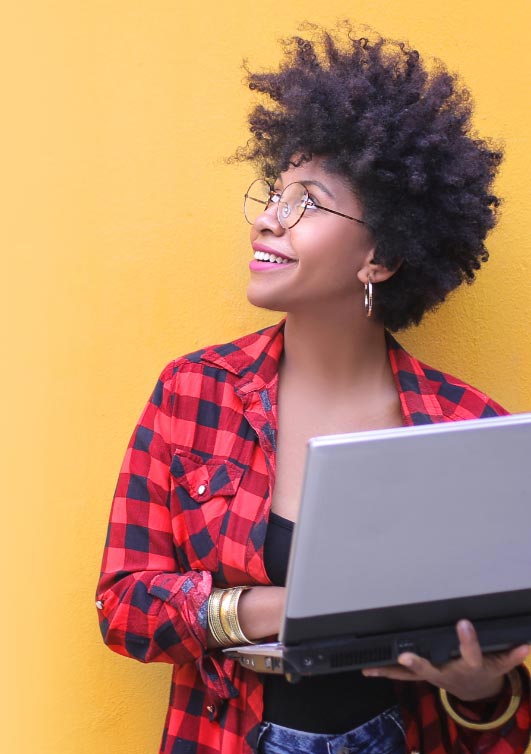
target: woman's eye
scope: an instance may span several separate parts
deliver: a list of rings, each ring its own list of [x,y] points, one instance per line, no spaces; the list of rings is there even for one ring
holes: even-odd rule
[[[309,196],[305,203],[306,208],[309,209],[313,209],[318,207],[317,203],[315,202],[313,198]]]

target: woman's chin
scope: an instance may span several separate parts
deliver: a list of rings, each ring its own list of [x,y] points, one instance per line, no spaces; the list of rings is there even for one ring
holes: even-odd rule
[[[286,301],[281,301],[279,297],[276,297],[269,292],[257,290],[251,285],[247,288],[247,298],[250,304],[256,307],[272,311],[285,312],[286,310]]]

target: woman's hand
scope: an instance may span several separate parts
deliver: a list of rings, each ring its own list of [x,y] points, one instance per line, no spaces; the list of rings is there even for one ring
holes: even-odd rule
[[[440,667],[433,666],[429,661],[409,652],[399,655],[398,662],[401,667],[391,666],[364,670],[363,674],[368,677],[384,677],[396,680],[411,681],[426,681],[446,691],[462,701],[470,702],[493,697],[500,693],[503,687],[505,675],[521,663],[527,657],[530,647],[525,644],[506,652],[483,654],[473,625],[468,620],[461,620],[457,625],[457,632],[461,657],[450,661]]]

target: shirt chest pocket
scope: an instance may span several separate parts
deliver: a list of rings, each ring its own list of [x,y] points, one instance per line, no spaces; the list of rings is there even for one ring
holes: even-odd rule
[[[218,555],[221,530],[226,528],[226,520],[230,514],[230,506],[239,486],[244,470],[229,460],[211,460],[205,461],[198,457],[179,450],[174,456],[171,464],[172,486],[170,505],[174,538],[178,559],[185,570],[208,570],[216,573],[219,564]]]

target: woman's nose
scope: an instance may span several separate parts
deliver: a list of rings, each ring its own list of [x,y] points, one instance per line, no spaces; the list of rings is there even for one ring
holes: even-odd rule
[[[254,229],[259,232],[269,231],[278,236],[282,235],[286,231],[280,224],[278,218],[278,205],[271,201],[261,214],[256,218],[253,224]]]

